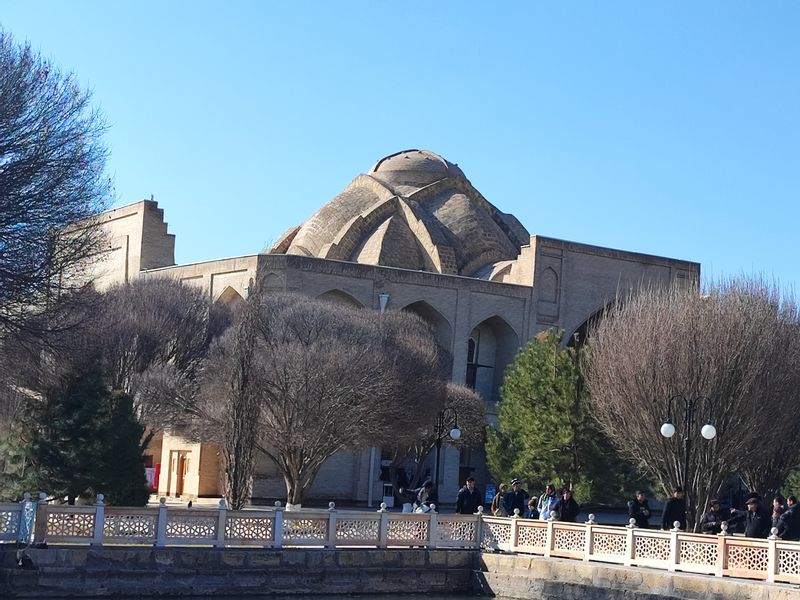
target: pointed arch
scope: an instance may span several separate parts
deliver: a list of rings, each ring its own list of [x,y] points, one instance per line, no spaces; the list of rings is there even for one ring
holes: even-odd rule
[[[244,301],[243,296],[231,286],[226,286],[222,291],[215,301],[217,303],[223,305],[234,307]]]
[[[519,348],[519,336],[511,325],[500,316],[494,315],[479,322],[472,329],[466,342],[467,346],[466,384],[476,390],[492,408],[499,399],[499,390],[502,383],[505,369],[513,360]]]
[[[448,320],[437,310],[426,301],[421,300],[407,305],[400,310],[402,310],[414,313],[430,324],[434,332],[436,339],[440,346],[452,354],[452,327]]]
[[[339,289],[331,289],[317,296],[318,299],[331,302],[336,304],[348,306],[356,308],[364,308],[364,305],[351,295]]]
[[[616,307],[619,301],[618,299],[614,299],[597,309],[592,313],[579,325],[571,332],[569,332],[569,337],[565,337],[566,345],[573,348],[577,343],[579,347],[585,343],[589,336],[593,335],[593,331],[598,324],[605,316],[610,311]]]

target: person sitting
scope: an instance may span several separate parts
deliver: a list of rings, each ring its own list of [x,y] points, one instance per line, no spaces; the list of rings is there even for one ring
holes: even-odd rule
[[[635,498],[628,501],[628,516],[635,520],[636,527],[643,528],[648,528],[650,512],[648,501],[644,492],[640,490],[636,491]]]
[[[709,504],[709,509],[704,516],[701,522],[701,531],[706,534],[719,534],[722,528],[723,516],[720,509],[720,502],[716,499],[712,499]]]
[[[557,502],[553,509],[553,512],[558,520],[565,522],[575,522],[578,514],[580,513],[580,506],[572,497],[572,492],[568,489],[563,489],[562,498]]]

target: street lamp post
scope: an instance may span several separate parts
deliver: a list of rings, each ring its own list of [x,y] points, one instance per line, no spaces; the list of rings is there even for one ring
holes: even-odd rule
[[[436,437],[435,448],[436,448],[435,461],[435,483],[437,491],[439,487],[439,478],[440,456],[442,440],[448,437],[454,440],[458,440],[461,436],[461,432],[457,420],[458,416],[456,410],[451,407],[447,407],[438,413],[434,427],[434,433]]]
[[[704,411],[708,416],[706,424],[700,429],[700,433],[703,438],[710,441],[716,437],[717,431],[711,421],[710,415],[712,406],[712,402],[710,398],[703,396],[699,396],[691,398],[678,394],[673,396],[669,399],[667,420],[660,428],[661,435],[666,438],[672,438],[677,431],[673,422],[673,402],[677,403],[678,410],[683,404],[683,427],[684,443],[683,486],[684,494],[689,494],[689,479],[688,475],[691,455],[691,443],[692,439],[691,432],[694,428],[695,416],[698,408],[705,409]]]

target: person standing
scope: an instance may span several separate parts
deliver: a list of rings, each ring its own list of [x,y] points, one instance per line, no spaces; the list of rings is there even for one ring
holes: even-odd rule
[[[563,489],[562,498],[557,502],[553,509],[557,519],[564,522],[575,522],[578,514],[580,513],[580,506],[572,497],[572,492],[568,489]]]
[[[673,489],[672,496],[666,503],[662,513],[662,530],[671,530],[676,520],[679,524],[679,529],[686,530],[686,503],[682,488],[677,486]]]
[[[779,530],[778,535],[781,539],[785,540],[796,541],[800,540],[800,516],[797,511],[797,498],[793,495],[787,497],[787,508],[781,516],[778,525]]]
[[[493,516],[505,517],[508,516],[503,506],[503,502],[505,495],[508,490],[508,486],[504,483],[499,484],[499,491],[495,496],[492,501],[491,507],[491,511]]]
[[[465,486],[460,489],[457,495],[456,506],[456,513],[461,514],[475,514],[481,502],[481,497],[480,493],[475,486],[475,478],[469,475],[465,482]]]
[[[549,520],[554,507],[558,501],[558,497],[552,484],[548,484],[545,489],[545,493],[540,496],[537,507],[539,514],[539,520]]]
[[[636,491],[635,498],[628,501],[628,517],[635,519],[636,527],[643,528],[648,528],[650,512],[648,501],[644,492],[640,490]]]
[[[525,518],[532,519],[538,519],[539,515],[537,507],[537,503],[538,499],[536,496],[532,496],[528,501],[528,505],[527,510],[525,514]]]
[[[720,508],[720,504],[719,500],[714,499],[709,502],[709,509],[704,516],[701,522],[701,531],[706,534],[720,534],[723,518]]]
[[[772,524],[772,520],[771,516],[763,506],[759,497],[751,497],[746,502],[747,512],[745,518],[745,536],[756,538],[768,538]]]
[[[523,516],[525,512],[526,502],[528,495],[526,491],[521,488],[521,483],[519,479],[514,478],[511,482],[512,489],[505,496],[503,502],[503,507],[507,513],[508,516],[514,516],[515,514],[514,510],[518,508],[518,515]]]

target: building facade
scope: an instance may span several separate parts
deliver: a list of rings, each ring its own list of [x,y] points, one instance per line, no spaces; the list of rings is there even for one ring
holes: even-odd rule
[[[101,288],[137,277],[171,277],[202,288],[212,301],[233,302],[245,298],[256,280],[268,290],[294,292],[370,310],[408,310],[431,323],[439,343],[453,355],[452,380],[473,387],[485,399],[488,422],[494,420],[504,371],[519,349],[538,333],[551,328],[563,329],[566,339],[583,334],[589,322],[620,296],[643,286],[691,285],[699,280],[700,267],[697,263],[605,248],[530,234],[514,216],[501,212],[475,189],[458,166],[429,151],[409,150],[383,158],[297,228],[291,228],[265,253],[183,265],[174,264],[174,236],[168,233],[162,210],[153,201],[144,201],[103,213],[103,220],[112,244],[108,259],[96,268],[97,285]],[[192,496],[217,494],[217,452],[212,448],[189,444],[168,434],[153,449],[152,463],[160,465],[158,494]],[[385,497],[380,448],[336,455],[324,466],[311,492],[311,501],[333,500],[373,504]],[[448,450],[442,455],[439,491],[442,502],[452,498],[466,473],[476,474],[480,488],[488,483],[483,452]],[[284,497],[284,486],[276,468],[264,459],[255,488],[255,496],[265,499]]]

